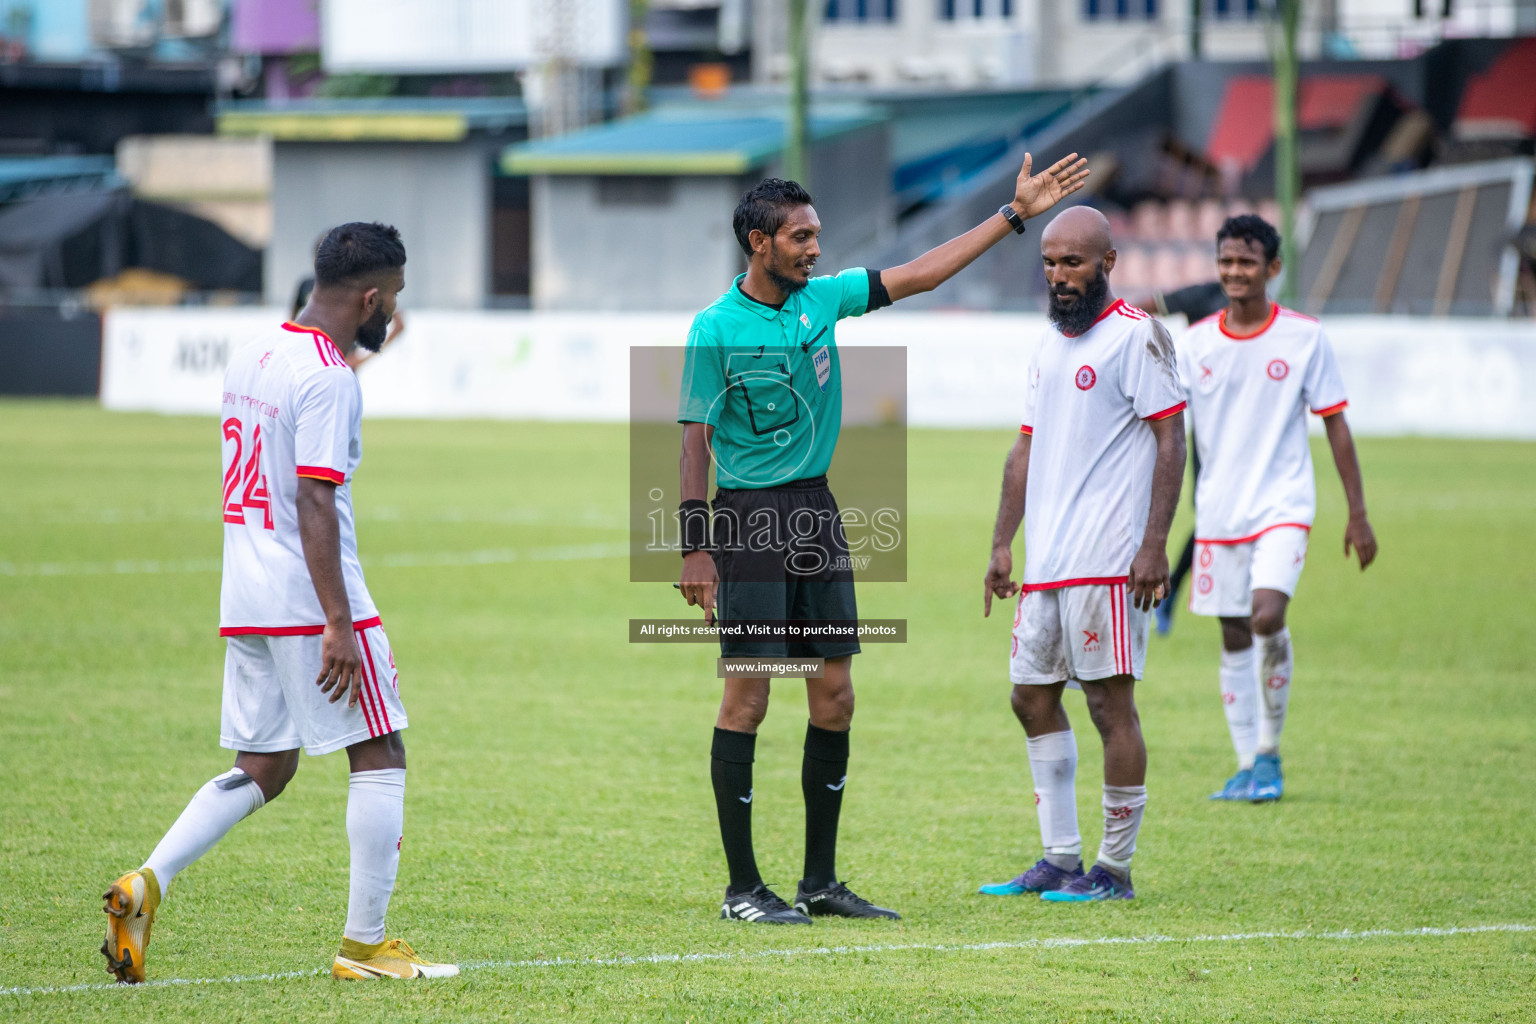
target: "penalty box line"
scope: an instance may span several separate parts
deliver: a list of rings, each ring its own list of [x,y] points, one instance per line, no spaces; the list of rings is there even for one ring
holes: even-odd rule
[[[545,969],[563,967],[612,967],[745,961],[910,952],[957,953],[1039,949],[1073,949],[1087,947],[1235,943],[1271,940],[1306,940],[1339,941],[1536,932],[1536,924],[1506,923],[1490,925],[1325,931],[1267,931],[1185,936],[1153,935],[1085,938],[1063,937],[961,944],[927,943],[877,944],[687,953],[663,953],[594,958],[553,958],[479,961],[460,964],[461,971]],[[329,967],[309,970],[240,975],[200,979],[157,979],[135,986],[110,983],[0,988],[0,996],[42,996],[118,989],[142,989],[237,984],[310,978],[328,973]]]

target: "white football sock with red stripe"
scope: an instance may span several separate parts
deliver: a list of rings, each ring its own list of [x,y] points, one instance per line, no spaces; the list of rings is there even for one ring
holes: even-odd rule
[[[1220,662],[1220,692],[1232,742],[1237,756],[1240,769],[1252,769],[1257,745],[1258,690],[1256,683],[1254,646],[1250,646],[1240,651],[1222,651]]]
[[[207,852],[240,821],[264,805],[266,799],[256,781],[240,769],[233,769],[209,781],[200,788],[142,866],[153,872],[163,895],[176,875]]]
[[[1123,875],[1128,875],[1147,799],[1146,786],[1113,786],[1106,784],[1103,789],[1104,832],[1096,862],[1111,868]]]
[[[1082,847],[1075,800],[1075,773],[1078,757],[1074,733],[1070,729],[1027,739],[1027,748],[1034,788],[1037,815],[1046,859],[1063,870],[1071,870],[1080,858]]]
[[[405,789],[405,768],[351,772],[347,808],[347,829],[351,850],[351,864],[348,911],[344,937],[360,943],[375,944],[384,941],[386,913],[396,878],[403,835],[403,801]]]
[[[1293,654],[1288,628],[1283,628],[1278,632],[1269,636],[1254,636],[1259,652],[1258,691],[1262,698],[1262,713],[1259,718],[1257,749],[1265,753],[1276,753],[1287,713],[1293,672]]]

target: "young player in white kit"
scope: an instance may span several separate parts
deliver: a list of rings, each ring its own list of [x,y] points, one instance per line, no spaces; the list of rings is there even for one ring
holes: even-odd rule
[[[219,633],[227,639],[220,745],[237,751],[234,768],[204,784],[140,869],[122,875],[105,894],[108,928],[102,951],[120,982],[144,981],[144,955],[160,901],[175,875],[203,855],[237,823],[278,796],[296,771],[300,746],[313,756],[346,748],[351,767],[346,822],[351,851],[348,915],[332,977],[348,979],[443,977],[458,974],[457,967],[426,962],[399,940],[385,940],[385,915],[396,877],[403,831],[405,753],[400,733],[407,725],[391,650],[358,562],[349,483],[361,460],[361,393],[344,357],[355,345],[377,351],[404,283],[405,250],[394,227],[353,222],[331,230],[316,251],[316,290],[294,322],[275,327],[233,356],[225,375],[222,416],[224,556]]]
[[[1108,224],[1099,212],[1082,206],[1062,213],[1045,230],[1042,241],[1051,322],[1031,363],[1020,435],[1008,458],[985,588],[986,613],[993,597],[1020,595],[1012,636],[1010,667],[1013,709],[1024,727],[1045,856],[1010,882],[982,886],[981,892],[1000,896],[1036,892],[1055,903],[1133,898],[1130,866],[1147,798],[1145,783],[1146,753],[1134,699],[1135,681],[1143,676],[1151,608],[1168,584],[1167,537],[1180,491],[1185,459],[1183,407],[1170,336],[1156,320],[1110,295],[1107,276],[1116,262]],[[1066,685],[1081,688],[1104,747],[1103,839],[1092,870],[1083,870],[1075,798],[1076,742],[1060,698]],[[1022,585],[1011,580],[1011,545],[1021,519],[1026,527],[1026,564]]]
[[[1259,216],[1246,215],[1229,219],[1218,232],[1218,269],[1229,307],[1191,327],[1178,343],[1178,361],[1201,465],[1196,494],[1196,554],[1190,606],[1193,613],[1221,618],[1223,644],[1220,673],[1221,694],[1239,770],[1212,799],[1261,802],[1279,800],[1284,790],[1278,746],[1292,686],[1293,656],[1285,615],[1304,564],[1316,503],[1306,419],[1308,410],[1321,417],[1350,508],[1343,553],[1356,550],[1362,570],[1373,561],[1378,547],[1367,517],[1357,456],[1344,413],[1347,400],[1332,348],[1318,321],[1270,302],[1265,287],[1281,270],[1279,233]]]

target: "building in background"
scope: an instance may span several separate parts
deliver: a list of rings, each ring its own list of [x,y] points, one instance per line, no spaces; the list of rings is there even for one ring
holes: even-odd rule
[[[127,135],[116,147],[116,169],[137,197],[170,206],[212,222],[253,249],[265,250],[272,236],[272,147],[270,139],[261,136],[235,137],[212,135]]]
[[[745,266],[731,218],[742,190],[778,170],[785,140],[784,118],[778,111],[673,109],[561,137],[510,147],[502,162],[508,172],[532,177],[533,306],[541,310],[590,311],[699,309],[713,301]],[[840,269],[843,257],[890,235],[895,221],[891,189],[889,119],[877,109],[848,105],[817,110],[810,119],[808,169],[817,190],[817,209],[823,221],[823,267]]]
[[[227,103],[218,110],[220,136],[271,146],[271,229],[265,250],[263,295],[270,304],[287,305],[299,280],[311,272],[315,244],[321,229],[352,220],[383,221],[399,227],[411,256],[408,303],[417,307],[478,308],[526,297],[529,277],[525,189],[499,190],[495,164],[503,148],[527,135],[527,111],[521,100],[497,98],[399,99],[251,101]]]
[[[784,131],[787,0],[36,0],[0,1],[0,206],[78,180],[74,163],[30,164],[36,157],[116,156],[116,172],[133,198],[200,219],[262,255],[261,297],[285,304],[322,228],[359,216],[397,222],[412,246],[411,305],[685,309],[707,299],[741,262],[723,219],[741,186],[776,167]],[[1212,227],[1235,209],[1269,209],[1274,157],[1262,0],[808,0],[818,135],[808,182],[828,218],[827,263],[883,265],[950,236],[996,208],[1027,149],[1042,157],[1076,148],[1095,162],[1089,201],[1106,211],[1124,244],[1116,279],[1127,290],[1171,288],[1207,273]],[[1308,189],[1467,163],[1529,159],[1536,144],[1536,42],[1512,37],[1536,30],[1536,0],[1318,0],[1307,4],[1301,46],[1310,57],[1299,95],[1301,173]],[[1031,309],[1041,300],[1037,269],[1020,247],[998,248],[973,272],[910,306]],[[1512,264],[1480,213],[1468,227],[1453,308],[1473,309],[1486,265],[1502,267],[1495,311],[1530,306],[1529,259]],[[609,230],[618,221],[660,254],[631,267],[623,288],[590,286],[634,261]],[[1408,263],[1390,294],[1414,290],[1422,277]],[[1329,292],[1327,303],[1360,302],[1357,285]],[[1354,253],[1322,216],[1330,251]]]
[[[0,36],[8,59],[66,63],[126,56],[143,60],[196,62],[220,51],[227,4],[225,0],[0,0]]]
[[[1263,19],[1267,0],[829,0],[807,0],[821,14],[812,49],[812,78],[823,83],[867,83],[883,87],[970,88],[1066,85],[1102,82],[1128,84],[1164,63],[1193,59],[1254,60],[1267,57]],[[1506,37],[1536,32],[1536,0],[1319,0],[1307,4],[1300,40],[1303,54],[1315,58],[1398,58],[1414,56],[1445,37]],[[781,82],[787,74],[784,0],[759,0],[753,5],[752,62],[754,81]],[[693,8],[717,7],[723,14],[731,4],[698,2]]]

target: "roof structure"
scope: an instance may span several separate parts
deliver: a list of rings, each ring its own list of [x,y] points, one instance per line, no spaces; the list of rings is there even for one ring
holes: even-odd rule
[[[1301,284],[1307,310],[1318,313],[1405,313],[1415,315],[1509,316],[1514,310],[1520,260],[1512,243],[1528,220],[1536,166],[1530,156],[1440,167],[1311,190],[1308,194],[1309,216],[1300,231],[1307,238],[1301,261]]]
[[[119,184],[112,156],[40,156],[0,158],[0,202],[59,192],[93,191],[103,187],[114,187]]]
[[[446,98],[391,97],[378,99],[306,99],[278,101],[232,101],[219,104],[216,113],[217,131],[224,135],[265,135],[279,141],[390,141],[459,142],[468,137],[471,131],[497,132],[527,126],[527,106],[521,98],[500,97]]]
[[[501,155],[501,171],[507,174],[733,175],[746,173],[776,157],[785,148],[786,117],[775,111],[664,109],[561,136],[511,146]],[[886,116],[872,107],[852,106],[814,110],[808,128],[809,141],[821,141],[885,122]]]

